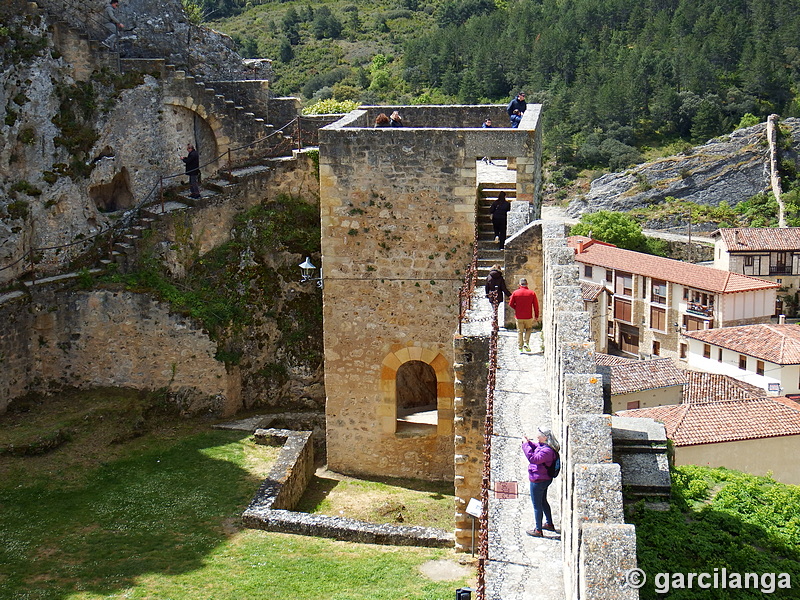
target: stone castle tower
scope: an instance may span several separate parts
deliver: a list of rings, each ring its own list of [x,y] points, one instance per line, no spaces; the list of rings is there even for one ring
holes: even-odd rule
[[[454,474],[453,445],[454,418],[453,337],[458,328],[459,293],[473,250],[478,192],[476,161],[484,157],[507,157],[516,168],[516,199],[530,203],[529,218],[539,217],[540,153],[539,106],[528,107],[525,128],[480,129],[486,115],[500,123],[506,120],[504,107],[494,106],[365,107],[320,130],[320,200],[324,288],[323,297],[328,465],[336,471],[431,479],[452,479]],[[402,113],[405,128],[373,128],[378,113],[389,113],[397,107]]]

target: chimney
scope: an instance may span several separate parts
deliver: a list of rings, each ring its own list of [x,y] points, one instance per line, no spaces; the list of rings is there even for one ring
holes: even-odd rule
[[[785,316],[784,314],[780,314],[779,317],[778,324],[781,325],[785,325]]]

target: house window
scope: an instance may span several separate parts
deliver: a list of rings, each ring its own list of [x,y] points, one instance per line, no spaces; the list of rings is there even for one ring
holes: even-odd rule
[[[616,298],[614,300],[614,318],[621,321],[632,322],[632,306],[630,301]]]
[[[759,375],[763,376],[764,374],[764,362],[759,360],[757,360],[756,365],[756,371],[757,375]]]
[[[616,278],[615,293],[619,295],[628,296],[632,296],[633,283],[632,282],[632,275],[625,273],[618,273]]]
[[[640,401],[630,401],[628,402],[627,403],[627,410],[632,410],[641,408],[640,407]]]
[[[746,370],[747,366],[747,357],[744,355],[739,355],[739,364],[738,362],[739,369]]]
[[[683,320],[684,329],[688,331],[696,331],[705,329],[705,320],[684,315]]]
[[[593,267],[590,265],[584,265],[584,276],[587,278],[592,278],[593,274]]]
[[[607,332],[610,337],[613,337],[614,331],[614,322],[612,321],[608,321],[607,326]]]
[[[722,362],[723,360],[723,353],[722,348],[719,348],[718,351],[718,356],[717,358],[718,362]]]
[[[655,356],[660,356],[660,348],[661,346],[660,341],[653,340],[652,345],[652,354]]]
[[[652,280],[651,293],[651,301],[655,303],[666,304],[667,300],[666,295],[666,282],[662,280]]]
[[[711,353],[711,346],[708,344],[703,344],[703,357],[709,359],[710,359]]]
[[[752,256],[745,256],[744,259],[744,266],[747,267],[753,267],[754,265],[754,257]]]
[[[650,325],[651,329],[662,331],[666,331],[666,309],[662,308],[654,307],[650,307]]]
[[[612,271],[607,269],[605,272],[605,277],[607,282],[612,282],[613,280],[613,275]]]
[[[679,349],[679,355],[681,359],[685,359],[687,357],[688,349],[688,345],[684,343],[681,343]]]

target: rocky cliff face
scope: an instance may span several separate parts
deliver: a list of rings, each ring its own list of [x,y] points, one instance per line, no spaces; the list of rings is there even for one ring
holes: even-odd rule
[[[762,124],[736,131],[729,135],[714,139],[685,153],[636,166],[624,172],[607,174],[592,182],[589,193],[571,200],[567,213],[573,217],[602,210],[625,211],[662,202],[668,196],[707,205],[719,205],[722,200],[734,205],[769,189],[768,152],[766,138],[766,124]],[[795,149],[800,143],[800,120],[791,117],[781,123],[790,129]]]

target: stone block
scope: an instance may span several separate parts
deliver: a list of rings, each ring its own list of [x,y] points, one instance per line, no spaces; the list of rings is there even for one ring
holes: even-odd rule
[[[585,414],[570,417],[567,421],[567,428],[569,460],[572,464],[583,463],[611,463],[612,456],[611,416],[599,414],[591,415]]]
[[[626,580],[626,572],[636,567],[636,537],[634,525],[624,524],[610,524],[588,523],[582,526],[578,561],[580,596],[581,600],[638,600],[639,594],[638,589],[631,587]]]
[[[587,464],[579,463],[572,466],[573,484],[572,494],[573,498],[573,509],[575,522],[579,524],[590,522],[613,523],[620,523],[624,521],[622,498],[622,488],[620,466],[614,463],[606,464]]]
[[[567,419],[570,415],[587,414],[603,414],[603,384],[601,379],[595,375],[585,374],[578,371],[579,374],[564,374],[562,392],[564,398],[563,413]]]

